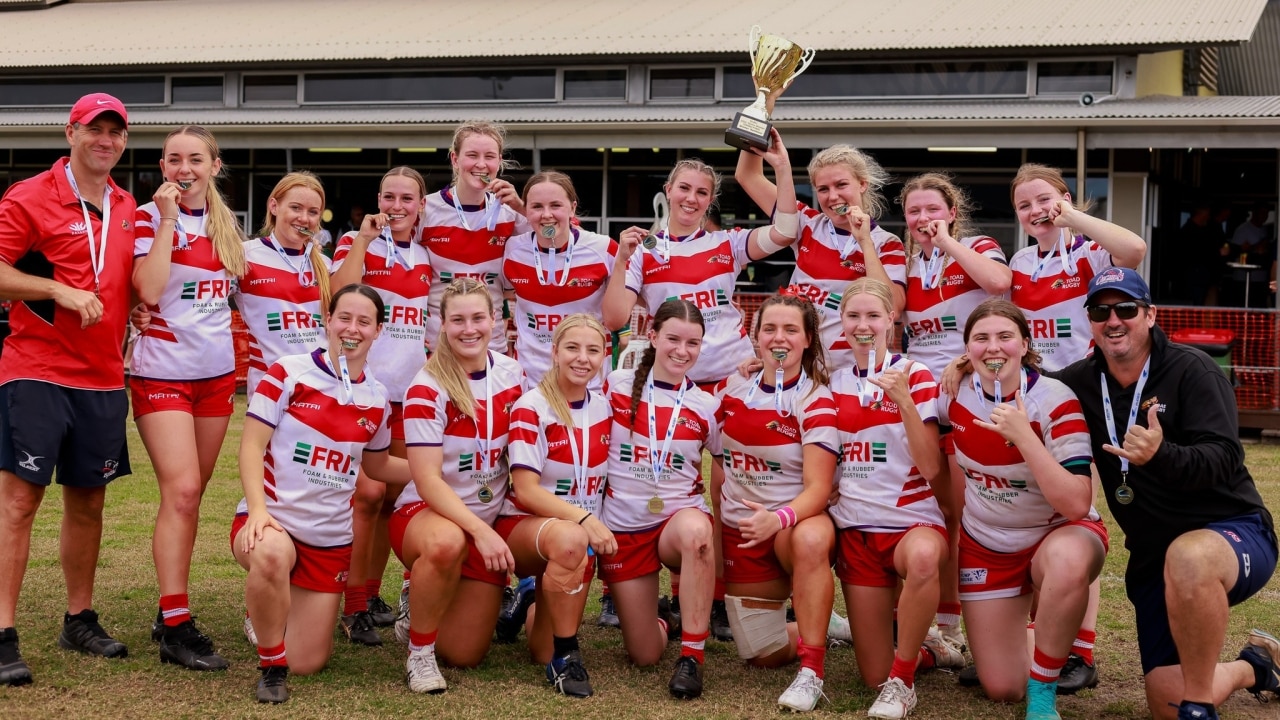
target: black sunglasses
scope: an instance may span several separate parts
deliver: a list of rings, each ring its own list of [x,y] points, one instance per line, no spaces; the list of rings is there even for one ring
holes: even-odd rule
[[[1108,320],[1113,309],[1119,320],[1131,320],[1137,316],[1140,308],[1146,305],[1135,301],[1125,301],[1111,304],[1093,304],[1086,307],[1087,316],[1091,322],[1102,323]]]

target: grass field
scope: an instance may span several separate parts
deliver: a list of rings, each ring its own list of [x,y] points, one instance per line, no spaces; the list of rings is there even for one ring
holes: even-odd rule
[[[227,532],[241,492],[234,459],[239,435],[234,423],[205,500],[189,595],[199,623],[233,665],[228,673],[200,674],[160,664],[149,633],[158,598],[149,543],[159,495],[141,441],[130,424],[134,475],[115,482],[109,490],[95,604],[106,628],[131,648],[128,660],[110,662],[60,650],[55,643],[66,601],[57,559],[60,497],[51,490],[35,525],[31,559],[17,617],[23,652],[36,677],[34,686],[0,689],[0,718],[135,717],[139,718],[282,717],[350,718],[416,716],[505,718],[574,717],[608,719],[690,717],[736,718],[777,716],[776,699],[793,678],[795,667],[769,671],[746,669],[732,645],[709,641],[705,694],[701,700],[681,703],[670,698],[665,688],[677,650],[674,643],[661,667],[642,670],[628,665],[618,631],[596,628],[599,588],[594,587],[580,639],[597,696],[580,702],[555,695],[546,684],[542,668],[528,663],[524,645],[495,646],[484,665],[472,671],[444,670],[450,690],[439,696],[412,695],[404,684],[404,650],[386,629],[384,647],[371,649],[340,642],[328,669],[313,677],[292,679],[293,699],[279,707],[258,706],[251,695],[257,676],[255,652],[240,632],[245,574],[230,556]],[[1126,559],[1118,529],[1112,524],[1113,548],[1105,569],[1097,655],[1103,684],[1058,703],[1064,718],[1147,718],[1131,613],[1121,580]],[[985,700],[978,691],[959,687],[951,674],[934,670],[917,681],[920,703],[912,718],[1023,718],[1023,706],[999,706]],[[853,713],[862,717],[877,693],[858,682],[851,649],[838,647],[827,654],[826,695],[815,716]],[[1280,630],[1280,579],[1274,579],[1258,596],[1234,610],[1224,655],[1234,658],[1251,626]],[[1247,461],[1270,507],[1280,511],[1280,445],[1248,445]],[[1223,709],[1223,717],[1280,719],[1280,704],[1261,705],[1240,692]],[[382,595],[394,605],[401,572],[393,558]]]

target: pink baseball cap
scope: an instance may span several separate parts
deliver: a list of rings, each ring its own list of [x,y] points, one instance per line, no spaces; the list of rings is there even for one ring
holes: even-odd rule
[[[84,96],[77,101],[71,110],[68,122],[74,124],[78,123],[83,124],[91,122],[99,115],[104,112],[112,112],[120,116],[127,128],[128,122],[127,112],[121,101],[113,96],[105,93],[93,93]]]

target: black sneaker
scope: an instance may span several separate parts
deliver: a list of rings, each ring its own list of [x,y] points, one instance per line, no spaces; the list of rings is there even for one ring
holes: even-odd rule
[[[577,649],[559,658],[554,658],[546,667],[546,675],[548,680],[560,694],[572,697],[583,698],[591,697],[593,693],[588,674],[582,662],[581,654]]]
[[[19,650],[18,635],[15,628],[10,627],[0,630],[0,685],[19,686],[33,683],[33,677],[29,667],[22,658]]]
[[[597,622],[597,626],[604,627],[620,628],[620,621],[616,612],[616,607],[612,595],[603,595],[600,602],[601,610]]]
[[[398,612],[392,608],[379,596],[376,595],[369,598],[367,602],[367,609],[376,627],[388,627],[394,625]]]
[[[529,608],[535,601],[536,580],[532,576],[521,579],[509,597],[504,594],[504,604],[500,612],[496,627],[496,641],[500,644],[510,644],[516,641],[525,623]]]
[[[109,658],[127,658],[127,648],[123,643],[111,638],[98,622],[98,614],[89,608],[75,615],[64,614],[64,625],[57,641],[62,648]]]
[[[669,690],[673,697],[683,700],[689,700],[699,698],[703,690],[703,667],[693,657],[683,656],[676,661],[674,672],[669,683]]]
[[[710,628],[712,637],[717,641],[726,642],[733,642],[733,632],[728,620],[726,604],[724,600],[713,600],[710,618]]]
[[[964,687],[976,687],[980,685],[980,681],[976,666],[971,664],[961,669],[956,675],[958,684]]]
[[[1098,673],[1095,665],[1087,663],[1081,656],[1071,653],[1061,671],[1056,691],[1058,695],[1072,695],[1082,689],[1093,688],[1098,685]]]
[[[658,607],[658,617],[666,622],[668,630],[667,632],[668,640],[679,640],[681,636],[682,625],[681,621],[681,617],[677,610],[673,610],[673,601],[665,596],[659,598]],[[678,597],[674,600],[678,603]]]
[[[1280,697],[1280,640],[1270,634],[1258,629],[1253,629],[1245,646],[1240,653],[1237,659],[1246,661],[1255,669],[1255,684],[1247,689],[1251,693],[1261,702],[1266,702],[1260,693],[1270,691],[1275,697]]]
[[[377,631],[373,619],[368,611],[359,611],[351,615],[343,615],[341,619],[341,625],[350,643],[374,647],[383,645],[382,640]]]
[[[230,664],[215,652],[210,638],[199,631],[192,620],[188,620],[177,626],[164,628],[159,643],[160,662],[164,663],[180,665],[189,669],[200,671],[213,671],[226,670]]]
[[[163,611],[158,609],[156,618],[151,628],[151,638],[153,642],[160,642],[162,636],[164,631]]]
[[[260,678],[256,686],[256,698],[259,703],[265,703],[278,704],[286,702],[289,698],[289,692],[287,684],[287,678],[289,670],[287,666],[270,666],[268,667],[260,667]]]
[[[670,599],[670,612],[675,618],[677,623],[682,624],[682,614],[679,596],[673,595]]]

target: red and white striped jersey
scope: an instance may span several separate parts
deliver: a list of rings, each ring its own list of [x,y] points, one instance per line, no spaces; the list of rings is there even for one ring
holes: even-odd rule
[[[319,290],[314,280],[314,273],[307,273],[310,284],[304,285],[299,281],[299,270],[304,260],[303,251],[282,248],[288,259],[282,258],[268,238],[256,238],[245,241],[246,272],[237,285],[236,306],[248,328],[249,348],[248,387],[254,392],[270,364],[285,356],[307,353],[324,342]]]
[[[956,399],[944,399],[944,421],[949,421],[956,448],[956,460],[966,475],[965,506],[962,521],[964,529],[984,547],[999,552],[1015,552],[1033,546],[1054,528],[1067,522],[1044,497],[1035,478],[1018,449],[995,432],[978,426],[975,419],[988,420],[995,401],[990,396],[979,399],[971,382],[964,382]],[[1092,461],[1089,432],[1077,397],[1062,383],[1029,370],[1027,393],[1023,401],[1032,428],[1055,459],[1065,467],[1086,470]],[[1089,519],[1099,519],[1097,511],[1090,509]],[[1004,401],[1014,402],[1011,395]]]
[[[627,267],[626,287],[637,294],[652,317],[662,303],[671,298],[682,298],[695,304],[703,314],[705,330],[700,356],[688,376],[698,383],[718,382],[736,372],[737,363],[754,355],[740,309],[733,301],[736,278],[748,261],[748,241],[750,229],[698,231],[668,244],[660,241],[659,248],[667,245],[670,249],[670,262],[662,262],[654,251],[637,248]]]
[[[734,528],[755,512],[744,504],[744,499],[761,504],[770,512],[786,506],[803,491],[803,462],[805,445],[816,445],[836,455],[839,444],[835,421],[835,405],[829,389],[800,376],[782,386],[783,415],[778,412],[775,403],[775,388],[735,374],[720,392],[719,427],[725,476],[720,504],[721,517],[724,524]]]
[[[454,405],[433,376],[424,369],[416,375],[405,397],[403,413],[407,446],[441,446],[444,453],[442,476],[472,512],[491,525],[497,518],[507,491],[509,475],[507,450],[513,406],[522,394],[523,374],[518,362],[501,354],[490,352],[488,370],[471,374],[469,382],[476,409],[476,420],[465,415]],[[415,485],[411,482],[401,493],[396,503],[397,507],[422,500]],[[488,487],[489,502],[482,501],[482,489]],[[488,413],[492,413],[492,434],[485,438],[490,426]],[[492,394],[492,402],[486,402],[486,385]]]
[[[864,407],[858,391],[866,382],[866,372],[855,367],[841,368],[832,375],[831,388],[837,408],[837,426],[840,438],[840,464],[837,472],[840,494],[838,502],[828,510],[838,528],[850,528],[871,532],[899,532],[919,523],[943,524],[942,514],[931,487],[919,471],[911,454],[899,406],[882,393]],[[922,363],[899,355],[890,355],[883,370],[893,369],[906,374],[912,400],[921,419],[927,424],[938,420],[938,389],[933,376]]]
[[[431,268],[429,305],[430,309],[426,324],[426,337],[429,345],[434,345],[441,328],[440,301],[447,286],[457,277],[470,277],[482,282],[490,289],[498,323],[490,344],[490,349],[504,354],[508,352],[506,333],[500,331],[504,298],[500,281],[505,246],[510,236],[531,231],[527,218],[505,205],[489,206],[460,205],[450,187],[428,195],[421,229],[422,239],[430,254],[429,263]],[[493,229],[488,228],[491,213],[494,221]]]
[[[376,339],[368,355],[368,362],[376,378],[386,386],[393,402],[401,402],[412,379],[423,366],[426,359],[424,341],[431,272],[426,249],[416,242],[398,245],[399,256],[388,264],[386,241],[378,237],[368,245],[361,282],[373,287],[383,299],[386,313],[382,332]],[[356,232],[348,232],[340,238],[333,259],[333,268],[336,272],[345,261],[350,251]]]
[[[221,377],[235,370],[234,346],[231,340],[229,297],[236,282],[215,254],[212,241],[207,237],[205,212],[180,207],[174,234],[169,276],[158,303],[149,307],[151,315],[150,327],[137,340],[132,357],[132,375],[140,378],[187,381]],[[160,214],[154,201],[138,208],[134,224],[135,235],[134,252],[135,262],[148,254],[152,246]],[[187,248],[180,247],[183,233],[187,241]]]
[[[844,337],[840,317],[840,305],[844,291],[851,282],[866,275],[865,260],[856,239],[839,229],[819,210],[799,204],[801,231],[792,247],[796,257],[796,266],[790,282],[812,301],[820,316],[820,326],[828,367],[833,370],[854,365],[852,350]],[[905,248],[899,238],[877,225],[873,225],[871,235],[878,256],[890,280],[906,288]]]
[[[518,400],[512,410],[509,452],[511,469],[523,468],[539,474],[541,488],[580,509],[599,515],[608,466],[612,420],[608,402],[602,394],[589,391],[586,400],[569,404],[574,424],[572,431],[562,424],[540,389],[535,387]],[[532,512],[521,503],[513,486],[507,494],[501,515],[528,515]],[[584,416],[589,426],[584,425]]]
[[[635,423],[633,431],[631,395],[633,382],[646,383],[646,378],[636,378],[633,369],[612,372],[606,380],[605,393],[610,405],[612,425],[606,494],[601,519],[613,531],[632,532],[655,527],[680,509],[693,508],[710,512],[703,497],[702,454],[704,449],[716,457],[723,451],[716,425],[718,400],[686,379],[685,393],[660,477],[654,482],[653,457],[662,452],[679,389],[656,381],[654,391],[656,447],[650,442],[648,417],[649,405],[644,390],[635,410]],[[650,512],[650,502],[655,496],[661,500],[661,512]]]
[[[549,252],[538,250],[534,232],[522,234],[508,239],[502,266],[502,281],[504,289],[513,291],[515,296],[512,312],[517,333],[516,354],[530,384],[537,384],[551,367],[552,332],[563,318],[575,313],[584,313],[600,319],[605,288],[617,251],[617,243],[606,236],[575,228],[571,230],[573,239],[565,248],[556,252],[553,263]],[[603,381],[598,376],[590,386],[598,391]],[[542,274],[538,270],[537,260],[541,260]]]
[[[390,443],[388,395],[380,383],[363,374],[352,382],[353,402],[342,404],[342,383],[331,370],[322,348],[311,353],[280,358],[267,370],[251,400],[246,414],[274,428],[264,458],[264,486],[267,510],[295,540],[318,547],[342,546],[352,543],[352,499],[363,452],[388,450]],[[247,503],[242,498],[236,513],[247,513]]]
[[[1051,257],[1041,257],[1038,246],[1034,244],[1015,253],[1009,263],[1013,273],[1010,300],[1026,313],[1032,333],[1032,347],[1041,354],[1041,367],[1049,371],[1059,370],[1086,356],[1092,346],[1091,328],[1083,306],[1089,283],[1094,275],[1113,264],[1110,254],[1096,243],[1081,236],[1075,236],[1068,251],[1069,261],[1077,270],[1073,276],[1063,270],[1062,263],[1055,249]],[[1045,268],[1036,281],[1031,279],[1037,267],[1043,260]]]
[[[940,278],[927,290],[923,287],[928,263],[918,254],[911,262],[908,275],[904,319],[904,330],[909,339],[908,352],[911,358],[924,364],[935,377],[940,377],[945,366],[965,351],[963,333],[968,317],[980,303],[991,297],[967,272],[960,264],[949,257],[944,258]],[[995,239],[985,236],[960,238],[960,243],[986,257],[1004,264],[1006,258]]]

